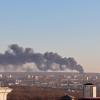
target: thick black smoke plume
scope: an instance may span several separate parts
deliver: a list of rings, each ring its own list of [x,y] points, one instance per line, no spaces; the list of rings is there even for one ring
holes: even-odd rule
[[[25,48],[21,47],[16,44],[12,44],[14,45],[10,45],[7,51],[6,50],[4,54],[1,54],[0,52],[0,70],[3,71],[64,71],[71,70],[71,71],[73,70],[78,72],[83,73],[84,71],[81,65],[77,64],[77,62],[73,59],[75,58],[64,58],[59,55],[56,53],[51,52],[47,52],[43,54],[39,53],[34,53],[34,51],[30,48]]]

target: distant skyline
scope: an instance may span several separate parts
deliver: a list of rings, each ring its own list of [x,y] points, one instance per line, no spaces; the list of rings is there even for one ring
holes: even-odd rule
[[[74,57],[78,63],[82,65],[84,68],[86,72],[99,72],[100,70],[100,44],[99,46],[100,40],[100,0],[3,0],[1,1],[0,2],[0,52],[4,52],[10,44],[17,44],[25,47],[29,47],[33,48],[35,52],[39,52],[43,53],[47,51],[49,51],[56,52],[64,57]]]

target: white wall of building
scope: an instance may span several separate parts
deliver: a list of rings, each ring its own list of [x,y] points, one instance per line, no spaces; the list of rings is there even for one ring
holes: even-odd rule
[[[0,100],[7,100],[7,97],[8,93],[9,93],[13,90],[7,87],[0,87]]]

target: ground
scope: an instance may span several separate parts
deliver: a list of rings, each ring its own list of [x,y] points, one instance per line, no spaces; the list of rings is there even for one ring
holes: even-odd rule
[[[13,91],[8,95],[8,99],[6,100],[61,100],[61,97],[65,95],[65,90],[63,89],[57,89],[45,88],[33,87],[29,87],[23,86],[25,87],[17,86],[14,86],[10,88],[13,88]],[[69,94],[74,96],[77,97],[80,95],[76,93],[69,93]]]

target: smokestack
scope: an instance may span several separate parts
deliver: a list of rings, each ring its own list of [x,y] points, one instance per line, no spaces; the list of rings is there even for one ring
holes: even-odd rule
[[[56,53],[51,52],[47,52],[43,54],[39,53],[36,53],[32,50],[34,49],[28,48],[24,48],[16,44],[11,44],[13,45],[10,45],[8,49],[4,54],[0,53],[0,70],[3,71],[30,71],[28,72],[33,71],[66,71],[66,69],[73,71],[76,71],[80,73],[83,73],[84,71],[82,66],[78,64],[77,63],[74,58],[68,58],[64,57],[64,58],[59,55]]]

